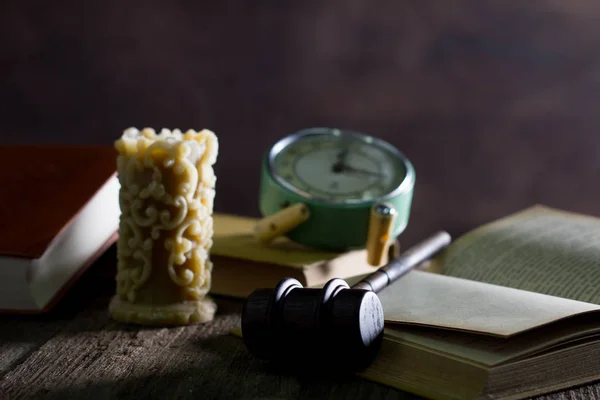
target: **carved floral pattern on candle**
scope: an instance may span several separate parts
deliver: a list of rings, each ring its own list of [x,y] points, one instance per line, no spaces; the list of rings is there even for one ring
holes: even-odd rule
[[[132,303],[138,301],[138,292],[148,281],[155,268],[166,268],[169,277],[173,283],[182,289],[178,294],[180,301],[201,299],[210,290],[212,265],[208,255],[212,244],[213,226],[212,214],[216,179],[212,165],[217,161],[218,143],[215,134],[208,130],[182,132],[178,130],[171,131],[164,129],[157,135],[153,129],[147,128],[141,131],[130,127],[115,144],[119,154],[117,161],[117,169],[121,185],[120,196],[121,217],[117,250],[117,296]],[[165,254],[165,265],[152,265],[159,259],[157,251]]]

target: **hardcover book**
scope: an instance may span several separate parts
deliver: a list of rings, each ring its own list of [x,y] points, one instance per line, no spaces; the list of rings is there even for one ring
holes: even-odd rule
[[[364,248],[344,253],[328,252],[310,248],[297,244],[283,237],[278,238],[268,244],[260,244],[254,237],[254,228],[259,219],[228,214],[214,214],[214,230],[213,245],[211,249],[211,259],[214,264],[212,278],[211,293],[239,298],[244,298],[258,287],[273,287],[282,279],[288,277],[295,278],[305,286],[318,286],[335,277],[345,278],[372,272],[377,268],[367,263],[367,253]],[[385,255],[382,262],[388,259]]]
[[[74,281],[116,240],[120,212],[118,198],[119,185],[115,173],[116,169],[114,149],[107,147],[75,146],[32,146],[0,146],[0,216],[4,228],[0,232],[0,309],[4,312],[27,313],[43,312],[49,310]]]

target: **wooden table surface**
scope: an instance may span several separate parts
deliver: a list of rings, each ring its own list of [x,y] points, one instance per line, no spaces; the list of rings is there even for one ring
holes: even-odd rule
[[[109,271],[114,269],[114,247],[88,271],[76,287],[54,311],[44,317],[0,316],[0,399],[161,399],[382,399],[416,399],[416,396],[352,376],[316,376],[308,373],[303,376],[280,372],[249,356],[240,339],[230,334],[230,329],[239,326],[241,302],[218,297],[219,312],[213,322],[184,327],[166,328],[144,328],[118,323],[109,318],[107,312],[108,301],[114,289]],[[600,399],[600,385],[589,385],[539,398],[549,400]]]
[[[210,128],[217,133],[220,143],[215,211],[258,216],[257,197],[260,159],[264,151],[280,136],[311,126],[330,126],[367,132],[392,142],[412,161],[418,174],[412,213],[403,241],[410,244],[441,228],[455,236],[480,224],[537,203],[600,216],[600,51],[600,3],[593,0],[539,0],[377,1],[364,0],[330,1],[245,2],[230,0],[197,3],[184,0],[132,2],[108,0],[34,2],[30,0],[8,0],[0,3],[0,119],[3,125],[0,143],[88,143],[109,145],[128,127]],[[113,288],[114,259],[108,253],[79,283],[55,312],[43,317],[0,316],[0,398],[198,398],[202,399],[403,398],[412,397],[376,384],[349,377],[286,376],[268,370],[247,356],[240,341],[227,333],[238,321],[239,303],[220,300],[220,313],[213,323],[185,328],[141,330],[120,325],[107,319],[106,305]],[[555,399],[600,399],[600,386],[588,386],[548,397]]]

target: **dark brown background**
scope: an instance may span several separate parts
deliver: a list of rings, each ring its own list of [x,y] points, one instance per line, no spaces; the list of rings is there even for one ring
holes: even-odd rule
[[[12,0],[0,4],[0,103],[1,143],[80,143],[111,144],[127,127],[210,128],[219,136],[221,150],[216,168],[218,179],[216,210],[257,216],[258,165],[263,152],[279,137],[309,126],[329,126],[357,130],[387,139],[407,155],[415,165],[417,176],[412,218],[403,240],[410,243],[441,227],[455,234],[535,203],[600,215],[600,112],[600,3],[589,0],[508,1],[504,0],[440,1],[433,0],[252,2],[234,1],[128,1],[106,0],[36,2]]]
[[[415,164],[417,179],[412,220],[405,236],[410,242],[440,227],[456,233],[537,202],[600,215],[599,195],[600,63],[600,4],[593,1],[399,1],[198,2],[190,1],[63,1],[41,2],[13,0],[0,5],[1,61],[0,88],[1,142],[86,143],[110,144],[128,127],[210,128],[218,134],[222,150],[216,168],[218,176],[217,210],[256,215],[259,162],[262,153],[278,138],[301,128],[324,125],[358,130],[385,138],[402,150]]]

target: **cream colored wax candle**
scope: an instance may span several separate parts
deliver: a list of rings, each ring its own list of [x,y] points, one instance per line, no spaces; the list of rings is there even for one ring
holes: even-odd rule
[[[120,183],[120,199],[121,215],[117,245],[117,289],[109,307],[110,316],[119,321],[151,325],[181,325],[212,320],[216,311],[216,305],[208,295],[211,284],[212,265],[209,256],[213,235],[213,221],[212,217],[216,178],[213,168],[218,152],[218,140],[214,133],[208,130],[182,132],[176,129],[172,131],[164,129],[157,135],[153,129],[147,128],[140,130],[130,127],[115,144],[118,153],[117,170]]]

